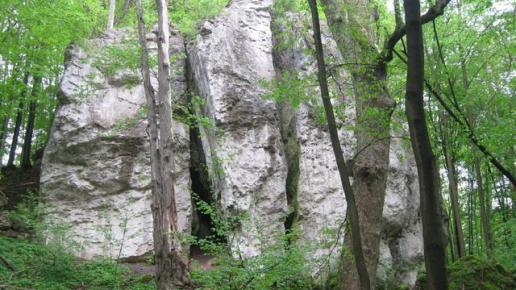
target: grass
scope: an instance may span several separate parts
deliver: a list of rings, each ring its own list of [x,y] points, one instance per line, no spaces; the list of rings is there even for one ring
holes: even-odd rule
[[[7,262],[9,266],[0,261],[0,289],[36,289],[40,290],[83,289],[93,290],[98,289],[117,289],[150,290],[155,288],[153,279],[148,276],[133,276],[129,270],[117,264],[113,260],[78,261],[70,255],[61,251],[55,251],[48,247],[29,241],[4,237],[0,237],[0,254]]]

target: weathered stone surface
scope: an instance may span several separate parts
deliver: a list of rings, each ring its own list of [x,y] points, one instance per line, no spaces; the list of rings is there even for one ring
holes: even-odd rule
[[[281,125],[276,102],[263,98],[268,93],[262,83],[278,77],[272,55],[273,47],[270,10],[273,0],[234,0],[219,16],[201,25],[201,34],[187,47],[189,90],[206,101],[195,109],[212,120],[213,126],[200,127],[200,147],[205,155],[208,177],[214,197],[226,215],[233,216],[244,214],[241,225],[229,240],[233,249],[244,257],[254,256],[285,231],[284,221],[288,211],[286,195],[287,159],[280,131]],[[119,128],[119,123],[137,116],[144,99],[141,84],[128,89],[122,85],[136,73],[122,70],[107,78],[86,59],[93,57],[78,47],[74,47],[61,85],[65,102],[58,111],[43,163],[42,188],[49,202],[49,220],[69,221],[74,235],[79,242],[90,244],[78,253],[84,257],[99,255],[117,256],[121,240],[124,240],[122,256],[138,256],[152,248],[152,225],[150,207],[150,181],[148,147],[144,120],[138,119],[135,126]],[[297,141],[299,145],[299,224],[302,231],[301,242],[320,247],[312,256],[322,258],[331,253],[331,260],[340,255],[340,245],[325,244],[342,227],[346,212],[346,205],[326,126],[317,121],[319,107],[316,101],[303,104],[295,111]],[[381,248],[381,264],[398,268],[408,268],[397,272],[401,279],[411,283],[414,279],[415,269],[422,256],[421,227],[418,214],[419,200],[415,167],[410,148],[397,138],[391,141],[390,171],[384,210],[384,225]],[[190,230],[190,213],[189,138],[187,129],[178,124],[175,129],[178,178],[178,190],[184,198],[180,202],[182,229]],[[355,153],[353,131],[354,109],[352,100],[334,87],[339,102],[347,104],[342,113],[340,136],[346,160],[351,160]],[[300,41],[295,66],[307,76],[315,71],[315,62],[305,51],[313,44],[309,33]],[[117,32],[91,42],[99,48],[118,41],[122,34]],[[328,57],[338,60],[340,56],[331,38],[324,39]],[[181,92],[185,90],[184,75],[180,73],[172,84]],[[182,40],[176,38],[174,52],[183,52]],[[341,86],[345,85],[345,72],[340,69],[337,80]],[[88,81],[96,83],[95,90],[88,91]],[[311,90],[314,99],[319,100],[318,91]],[[329,238],[323,234],[328,230],[334,230]],[[118,226],[126,220],[128,227]],[[114,236],[114,244],[108,236]],[[394,136],[403,135],[397,131]]]
[[[300,211],[300,219],[303,241],[314,245],[317,249],[312,257],[323,258],[329,255],[330,261],[340,257],[341,241],[344,235],[343,223],[346,215],[346,204],[327,128],[316,120],[317,108],[304,102],[295,114],[296,133],[301,151],[299,158],[300,165],[299,189],[298,196]],[[407,135],[407,129],[392,132],[391,150],[383,216],[384,220],[381,245],[381,254],[379,276],[384,278],[388,269],[394,267],[399,278],[410,285],[414,285],[418,267],[422,260],[422,236],[419,215],[419,196],[415,163],[409,143],[404,139]],[[288,55],[290,59],[278,61],[301,73],[301,77],[312,75],[317,71],[316,63],[312,56],[306,54],[307,49],[312,49],[311,32],[304,31],[303,26],[310,18],[306,15],[293,14],[288,16],[294,24],[288,27],[290,40],[294,39],[294,46]],[[330,80],[331,89],[338,97],[332,101],[339,104],[344,113],[341,114],[339,136],[346,160],[350,161],[356,153],[353,125],[355,116],[354,105],[350,97],[343,94],[341,90],[347,78],[345,70],[337,69]],[[327,58],[337,63],[342,59],[335,42],[329,36],[329,29],[323,24],[323,42]],[[320,99],[319,91],[315,90],[307,93]],[[392,122],[403,123],[402,120],[397,119]],[[324,235],[325,231],[332,235]]]
[[[387,269],[394,267],[398,278],[406,284],[415,285],[417,272],[423,261],[423,251],[422,226],[419,214],[420,201],[415,160],[409,142],[404,138],[395,138],[391,139],[390,165],[391,169],[388,175],[386,196],[383,213],[384,219],[384,226],[382,234],[380,264],[385,267],[380,267],[378,275],[382,278],[386,276]],[[396,137],[407,136],[408,127],[397,132],[392,132],[391,135]],[[395,118],[394,122],[404,122]]]
[[[48,221],[54,224],[68,224],[70,228],[69,236],[81,246],[74,249],[78,255],[85,258],[100,256],[124,257],[141,255],[152,250],[152,227],[150,173],[150,161],[145,114],[141,114],[145,101],[143,85],[124,86],[125,79],[138,77],[139,72],[123,69],[112,75],[106,75],[95,66],[98,53],[118,44],[131,33],[124,31],[117,31],[88,42],[83,47],[75,46],[69,50],[69,57],[61,84],[61,88],[64,104],[58,108],[42,165],[41,189],[47,201],[48,209]],[[189,165],[189,140],[187,128],[179,123],[174,126],[175,139],[178,202],[180,228],[189,233],[191,211]],[[173,43],[182,43],[182,39],[175,35]]]
[[[260,252],[259,248],[273,236],[284,233],[283,218],[286,212],[285,180],[286,176],[286,165],[282,156],[279,129],[274,102],[262,98],[265,92],[259,83],[263,80],[271,80],[275,75],[272,60],[271,34],[269,10],[272,4],[271,0],[250,1],[236,0],[213,21],[204,23],[201,36],[189,50],[189,55],[195,86],[198,94],[207,101],[203,113],[214,121],[215,127],[204,129],[202,139],[208,165],[215,180],[213,188],[220,201],[221,206],[228,215],[246,214],[241,227],[232,238],[232,247],[245,257],[254,256]]]

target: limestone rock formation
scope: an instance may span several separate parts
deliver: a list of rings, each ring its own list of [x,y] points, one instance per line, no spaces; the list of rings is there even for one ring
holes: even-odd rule
[[[269,93],[264,83],[274,80],[278,73],[273,61],[272,0],[233,0],[219,16],[202,24],[197,39],[187,44],[178,36],[174,36],[172,54],[188,58],[183,65],[181,59],[173,66],[178,75],[173,81],[177,103],[197,96],[204,101],[193,106],[194,112],[210,120],[211,126],[189,127],[175,122],[177,183],[182,230],[190,232],[192,220],[195,228],[199,227],[199,218],[193,211],[189,189],[211,191],[211,200],[228,216],[241,216],[239,225],[228,241],[235,252],[244,257],[257,256],[267,244],[285,232],[285,217],[290,212],[286,194],[289,162],[281,131],[283,126],[277,102],[263,97]],[[95,53],[117,43],[132,32],[118,31],[89,42],[94,50],[73,46],[62,82],[63,104],[58,110],[43,162],[41,185],[49,206],[49,221],[68,221],[73,239],[86,246],[77,252],[81,257],[116,256],[138,256],[152,249],[149,155],[145,121],[141,113],[144,97],[136,72],[124,69],[108,75],[95,65]],[[345,217],[346,205],[326,127],[317,121],[318,107],[314,104],[302,104],[290,117],[295,119],[295,140],[299,145],[299,173],[298,194],[301,242],[320,247],[313,257],[339,257],[341,239],[334,246],[324,244],[340,230]],[[422,241],[419,217],[419,200],[415,166],[409,146],[405,146],[401,140],[393,139],[391,147],[391,168],[384,210],[384,228],[381,249],[381,264],[399,269],[400,279],[412,283],[415,279],[415,269],[422,259]],[[298,67],[307,76],[314,70],[313,58],[302,53],[311,41],[309,36],[300,41]],[[346,159],[351,159],[355,153],[353,131],[343,124],[340,132]],[[341,99],[346,105],[344,123],[352,123],[354,111],[351,98],[341,95]],[[332,40],[328,38],[324,41],[332,57],[339,57]],[[333,236],[328,238],[323,233],[334,231]]]
[[[76,242],[72,249],[81,257],[88,258],[99,256],[141,256],[152,249],[152,227],[150,173],[150,159],[144,109],[145,100],[143,88],[138,79],[139,71],[124,70],[108,73],[99,61],[103,57],[110,57],[99,53],[107,50],[130,49],[122,43],[131,40],[129,31],[109,32],[101,38],[89,41],[81,46],[75,45],[70,49],[65,71],[61,82],[62,104],[57,111],[42,164],[41,189],[47,200],[48,210],[48,221],[55,226],[49,229],[49,237],[59,228],[70,228],[65,234]],[[191,214],[189,160],[189,136],[186,127],[179,123],[175,123],[176,165],[180,228],[189,233]],[[182,39],[177,35],[173,37],[173,43],[182,43]],[[129,80],[138,80],[137,84],[127,84]]]

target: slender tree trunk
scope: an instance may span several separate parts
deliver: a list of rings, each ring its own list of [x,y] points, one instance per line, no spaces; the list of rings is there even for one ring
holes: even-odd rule
[[[3,159],[5,151],[5,147],[7,139],[8,133],[8,128],[9,120],[10,120],[9,116],[5,116],[2,123],[0,138],[0,169],[2,168],[3,164]]]
[[[184,253],[178,238],[178,228],[175,186],[175,168],[173,150],[173,135],[170,81],[169,43],[170,39],[168,8],[168,0],[156,0],[158,12],[158,32],[157,36],[158,50],[158,92],[157,96],[159,120],[159,146],[163,194],[156,200],[155,227],[158,231],[154,233],[156,247],[161,251],[156,252],[157,281],[159,289],[172,289],[190,287],[189,265],[188,256]]]
[[[9,156],[7,164],[7,167],[14,167],[14,163],[16,155],[16,151],[18,147],[18,141],[20,133],[22,123],[23,119],[23,101],[20,101],[19,104],[16,116],[13,134],[12,140],[10,148]]]
[[[486,205],[486,193],[484,187],[483,182],[480,165],[480,162],[476,157],[474,161],[474,166],[477,183],[477,189],[479,201],[480,211],[480,215],[482,230],[482,235],[485,247],[486,252],[489,257],[492,253],[492,245],[491,241],[488,214],[488,209]]]
[[[486,194],[483,183],[481,170],[480,159],[476,155],[474,149],[475,144],[471,144],[472,151],[474,155],[473,160],[473,165],[476,177],[477,189],[479,200],[480,212],[480,216],[482,228],[482,235],[484,242],[487,255],[491,257],[493,245],[492,245],[490,232],[489,217],[490,208],[486,207]],[[462,81],[466,92],[470,86],[465,60],[461,60]],[[470,104],[467,109],[468,120],[470,124],[474,124],[473,109]]]
[[[18,141],[22,123],[23,121],[23,105],[24,107],[23,99],[25,96],[30,75],[27,72],[24,76],[23,83],[24,87],[21,92],[20,95],[21,100],[20,100],[16,116],[13,134],[9,155],[9,158],[7,163],[7,167],[14,167],[14,163],[16,155],[16,151],[18,146]]]
[[[390,126],[392,113],[395,102],[388,93],[386,86],[387,71],[385,62],[378,61],[380,55],[375,49],[376,39],[373,29],[373,11],[369,10],[368,1],[332,0],[322,0],[330,29],[340,51],[346,62],[354,62],[358,58],[371,65],[350,68],[356,104],[356,114],[355,135],[357,142],[357,155],[353,161],[353,188],[356,198],[364,256],[368,271],[371,288],[375,288],[375,284],[379,253],[379,249],[383,220],[383,210],[389,165],[390,143]],[[358,289],[358,275],[350,260],[343,260],[343,282],[346,290]]]
[[[444,124],[442,135],[443,141],[443,153],[444,155],[448,181],[450,198],[451,202],[454,225],[455,241],[456,241],[458,258],[465,256],[465,246],[463,230],[462,228],[461,213],[458,194],[457,176],[455,170],[455,166],[454,157],[451,151],[452,149],[449,138],[448,129],[449,124],[443,113],[441,116],[441,120]]]
[[[468,191],[468,233],[469,231],[468,238],[468,251],[469,255],[473,255],[474,245],[474,227],[473,220],[474,216],[473,205],[473,188],[472,181],[470,177],[468,177],[468,182],[469,186]]]
[[[109,5],[108,18],[106,30],[112,30],[114,27],[115,14],[116,6],[116,0],[109,0]]]
[[[135,0],[138,20],[138,27],[140,43],[142,49],[141,64],[148,110],[148,122],[150,139],[151,161],[151,169],[153,181],[153,207],[154,245],[156,269],[156,282],[159,290],[178,289],[190,289],[190,282],[188,262],[187,258],[181,251],[181,246],[177,239],[177,214],[175,202],[174,183],[174,168],[172,150],[172,114],[170,100],[170,95],[168,49],[169,34],[168,29],[168,18],[166,14],[166,3],[158,3],[159,19],[158,51],[159,65],[159,97],[157,101],[151,82],[149,63],[149,54],[146,39],[146,33],[141,0]]]
[[[444,242],[442,214],[439,201],[440,199],[438,170],[435,157],[432,150],[425,117],[423,96],[424,74],[423,34],[421,21],[419,0],[404,0],[405,15],[407,35],[408,63],[406,93],[406,112],[413,150],[415,155],[419,179],[422,221],[423,221],[424,255],[428,281],[428,288],[432,290],[448,290],[446,267],[446,251]]]
[[[318,78],[320,86],[322,100],[328,124],[332,145],[338,168],[341,181],[347,202],[348,210],[348,215],[350,219],[351,227],[352,250],[360,282],[361,289],[370,290],[370,282],[363,251],[361,238],[359,217],[354,195],[353,189],[350,182],[350,174],[344,160],[342,149],[340,143],[332,104],[330,98],[326,73],[326,67],[324,57],[319,19],[316,0],[308,0],[311,10],[318,67]]]
[[[454,242],[453,244],[453,235],[449,234],[451,235],[448,235],[448,242],[450,246],[450,254],[451,260],[453,263],[456,259],[455,250],[456,252],[455,248],[456,246]],[[453,231],[453,225],[449,224],[448,224],[448,230],[451,234]],[[451,229],[449,228],[452,227]]]
[[[41,77],[34,77],[33,83],[32,94],[32,98],[29,105],[29,114],[26,127],[24,141],[22,149],[21,158],[22,156],[21,163],[21,168],[26,169],[31,167],[31,156],[32,142],[35,122],[36,116],[37,96],[41,88],[41,84],[42,80]]]

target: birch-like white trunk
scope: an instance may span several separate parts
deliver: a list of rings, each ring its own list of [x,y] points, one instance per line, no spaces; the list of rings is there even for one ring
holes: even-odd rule
[[[114,27],[115,9],[116,7],[116,0],[110,0],[109,4],[109,8],[107,26],[107,30],[112,30]]]

